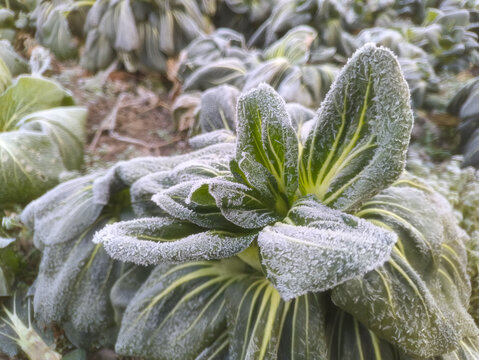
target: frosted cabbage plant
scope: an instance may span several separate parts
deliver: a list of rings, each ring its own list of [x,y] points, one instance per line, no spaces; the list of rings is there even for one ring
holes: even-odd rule
[[[395,57],[388,50],[368,44],[358,51],[342,70],[310,126],[299,137],[293,126],[284,101],[271,87],[263,84],[238,98],[236,144],[222,141],[181,156],[161,158],[141,158],[117,164],[110,171],[66,182],[29,205],[21,217],[35,231],[35,245],[44,251],[34,296],[35,315],[43,323],[61,323],[69,337],[77,343],[91,345],[100,342],[114,342],[117,353],[149,359],[434,359],[478,359],[478,329],[467,311],[471,292],[465,245],[468,236],[457,226],[449,202],[421,181],[402,172],[413,120],[408,88]]]
[[[178,75],[183,84],[183,91],[205,90],[221,84],[230,84],[244,91],[250,90],[256,87],[261,83],[267,83],[277,90],[280,95],[288,102],[296,102],[308,107],[316,108],[324,98],[339,69],[334,65],[311,60],[311,50],[318,33],[313,28],[304,25],[295,27],[286,33],[283,37],[261,51],[245,48],[242,34],[221,30],[192,42],[185,50],[185,57],[182,61]]]

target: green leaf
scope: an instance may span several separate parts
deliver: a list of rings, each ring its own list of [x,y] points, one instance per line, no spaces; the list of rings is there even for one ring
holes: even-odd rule
[[[23,211],[21,215],[21,219],[24,224],[34,231],[34,243],[36,247],[41,248],[46,245],[52,245],[57,243],[70,242],[76,238],[80,237],[84,230],[93,224],[97,219],[105,205],[94,202],[93,187],[93,182],[101,175],[97,173],[91,175],[78,178],[62,183],[52,190],[38,199],[30,203]]]
[[[221,353],[228,345],[228,340],[225,336],[227,304],[224,296],[225,292],[234,282],[246,277],[245,264],[235,258],[225,261],[193,262],[172,267],[171,265],[160,265],[155,269],[130,302],[124,315],[115,350],[122,355],[143,357],[154,360],[184,360],[197,359],[204,351],[208,352],[212,347],[216,349],[213,353]],[[223,358],[214,356],[210,359]]]
[[[309,26],[304,25],[302,26],[298,26],[292,29],[283,37],[268,47],[263,52],[265,59],[269,59],[281,57],[288,59],[290,63],[294,64],[299,63],[304,63],[308,60],[310,48],[312,43],[317,36],[317,31]]]
[[[249,277],[232,285],[227,291],[226,296],[228,307],[228,322],[230,334],[230,357],[239,360],[253,359],[257,360],[268,359],[292,360],[297,359],[325,359],[327,352],[324,318],[324,310],[320,295],[311,294],[300,297],[290,302],[283,301],[277,291],[264,277],[256,276]]]
[[[58,176],[65,168],[62,161],[58,159],[59,156],[57,147],[47,135],[26,131],[13,131],[15,132],[0,133],[0,162],[2,166],[0,170],[0,186],[3,190],[0,193],[0,204],[15,203],[24,203],[29,201],[40,195],[58,183]]]
[[[389,50],[369,44],[357,51],[340,73],[318,112],[315,126],[310,134],[300,159],[300,189],[303,194],[315,194],[325,205],[342,210],[347,210],[359,206],[362,201],[371,197],[394,182],[402,172],[413,121],[408,88],[395,57]]]
[[[225,58],[210,63],[194,71],[185,81],[183,85],[183,91],[198,90],[206,90],[214,86],[225,84],[229,84],[239,86],[243,83],[243,78],[247,71],[243,62],[234,58]]]
[[[71,11],[70,7],[73,5],[69,2],[63,3],[41,2],[37,7],[32,15],[35,20],[36,31],[35,35],[39,43],[51,50],[59,60],[64,60],[74,58],[78,53],[78,42],[74,39],[70,30],[67,13]]]
[[[21,76],[0,96],[0,127],[1,131],[10,131],[18,127],[19,121],[25,116],[33,112],[59,106],[73,105],[73,101],[68,93],[56,82],[42,78]]]
[[[178,263],[192,261],[219,259],[231,257],[246,249],[256,237],[256,233],[250,234],[239,234],[235,232],[231,232],[216,230],[205,230],[187,221],[166,217],[161,218],[146,218],[117,223],[107,226],[96,235],[93,241],[102,244],[104,248],[111,257],[122,262],[131,262],[141,265],[154,265],[162,263]]]
[[[350,313],[380,337],[391,343],[409,355],[424,358],[437,356],[451,351],[459,346],[463,338],[478,335],[479,331],[467,311],[471,290],[468,276],[466,270],[467,258],[464,246],[465,238],[461,229],[457,227],[450,206],[445,199],[416,180],[405,177],[363,205],[357,215],[396,233],[399,239],[393,250],[391,258],[382,266],[360,278],[350,280],[333,289],[332,296],[333,302],[342,309]]]
[[[12,81],[12,77],[10,71],[4,61],[3,61],[0,56],[0,93],[2,93],[10,85]]]
[[[389,257],[398,236],[393,233],[364,220],[324,206],[312,197],[308,197],[297,201],[288,214],[287,218],[281,222],[265,228],[259,233],[258,239],[263,265],[266,269],[268,278],[278,290],[284,300],[289,300],[309,292],[321,292],[332,288],[350,279],[358,277],[383,264]]]
[[[295,195],[298,185],[298,141],[283,100],[272,88],[266,85],[262,85],[240,97],[238,104],[238,119],[236,159],[241,168],[241,161],[248,156],[265,168],[275,178],[280,194],[290,199]],[[251,183],[250,179],[255,177],[256,174],[244,173],[245,178]]]
[[[347,313],[336,308],[328,324],[328,331],[330,334],[331,340],[329,344],[329,360],[408,360],[399,356],[399,351],[390,344],[380,338],[372,331],[368,329],[356,319]]]
[[[475,360],[479,359],[479,340],[476,336],[475,338],[467,338],[460,342],[459,348],[452,352],[438,357],[439,360]]]
[[[59,107],[51,109],[36,112],[28,115],[21,119],[19,126],[23,129],[41,132],[48,135],[57,146],[61,157],[67,170],[78,170],[83,163],[83,146],[86,138],[85,129],[87,114],[87,109],[82,107]]]
[[[29,72],[29,66],[27,62],[20,56],[16,53],[12,45],[8,41],[4,40],[0,40],[0,58],[4,61],[10,72],[12,76],[16,76],[24,73]]]
[[[252,189],[242,184],[222,178],[211,179],[207,184],[209,192],[214,199],[223,216],[232,223],[242,228],[249,229],[256,229],[261,228],[282,218],[272,208],[265,205],[264,198],[260,192]]]
[[[111,259],[101,245],[92,243],[92,238],[96,231],[100,229],[110,221],[114,221],[117,217],[105,214],[97,219],[92,225],[87,227],[80,236],[70,241],[45,245],[36,282],[34,297],[34,307],[36,319],[42,323],[71,323],[76,331],[90,334],[90,340],[93,344],[102,342],[97,335],[113,326],[113,311],[109,299],[110,290],[117,278],[122,274],[122,264]]]
[[[180,183],[169,188],[153,196],[152,200],[163,210],[171,216],[181,220],[186,220],[204,228],[219,229],[227,229],[235,226],[230,222],[223,215],[214,198],[208,191],[208,184],[204,181],[199,181],[189,181]]]

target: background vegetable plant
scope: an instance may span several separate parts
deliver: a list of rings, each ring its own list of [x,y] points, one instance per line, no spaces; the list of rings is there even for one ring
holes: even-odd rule
[[[105,173],[91,175],[66,182],[30,204],[21,217],[35,231],[34,244],[44,252],[35,289],[34,306],[39,322],[61,324],[74,343],[84,346],[113,342],[119,354],[158,359],[283,359],[355,359],[476,358],[478,329],[468,311],[471,289],[467,272],[466,235],[458,226],[446,200],[420,180],[402,172],[413,120],[408,88],[395,57],[388,50],[368,44],[355,54],[338,76],[305,136],[297,136],[283,99],[269,86],[262,85],[241,96],[238,102],[236,143],[220,142],[181,156],[136,159],[118,164]],[[120,326],[117,338],[114,328]]]

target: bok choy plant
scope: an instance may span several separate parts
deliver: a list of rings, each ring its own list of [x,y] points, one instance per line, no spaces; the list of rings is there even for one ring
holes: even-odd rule
[[[118,1],[108,0],[96,0],[88,13],[85,24],[86,42],[81,61],[82,65],[89,70],[93,71],[107,67],[118,56],[129,71],[134,71],[139,67],[166,73],[166,61],[168,56],[175,56],[193,39],[208,29],[208,21],[202,15],[199,7],[195,0],[174,0],[154,1],[122,0]]]
[[[413,120],[408,89],[395,56],[388,50],[369,44],[358,50],[339,74],[305,135],[298,137],[283,99],[265,83],[240,96],[237,107],[236,143],[221,142],[203,147],[189,154],[162,158],[141,158],[118,164],[105,173],[91,175],[66,182],[30,204],[21,215],[24,223],[34,230],[34,243],[44,252],[35,288],[34,305],[38,322],[62,324],[68,336],[82,345],[113,341],[118,354],[153,359],[444,359],[471,359],[479,357],[478,331],[468,310],[471,292],[465,247],[468,237],[457,224],[450,204],[425,183],[403,171]]]
[[[0,57],[0,76],[2,80],[0,98],[0,162],[2,166],[0,170],[0,209],[9,204],[25,204],[59,183],[59,174],[64,171],[79,169],[83,162],[84,127],[86,119],[86,108],[75,106],[71,95],[56,82],[40,77],[23,75],[13,79],[9,69],[15,69],[19,63],[16,58],[10,58],[9,64]]]

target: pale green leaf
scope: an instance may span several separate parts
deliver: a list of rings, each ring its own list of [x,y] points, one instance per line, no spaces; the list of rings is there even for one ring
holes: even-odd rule
[[[0,193],[0,204],[13,203],[23,203],[31,200],[40,195],[58,183],[59,181],[58,177],[61,172],[66,170],[59,156],[58,149],[48,136],[40,133],[25,131],[14,131],[12,132],[0,133],[0,162],[2,166],[0,170],[0,186],[3,190]]]
[[[25,76],[20,76],[0,97],[0,129],[3,131],[10,131],[18,127],[18,122],[25,116],[33,112],[59,106],[64,106],[73,105],[73,101],[68,93],[56,82],[42,78]]]
[[[85,129],[87,114],[87,109],[82,107],[59,107],[46,110],[35,112],[26,116],[20,120],[19,125],[22,129],[26,129],[41,132],[48,135],[51,139],[58,147],[59,152],[65,166],[69,170],[77,170],[83,163],[83,148],[86,136]]]

